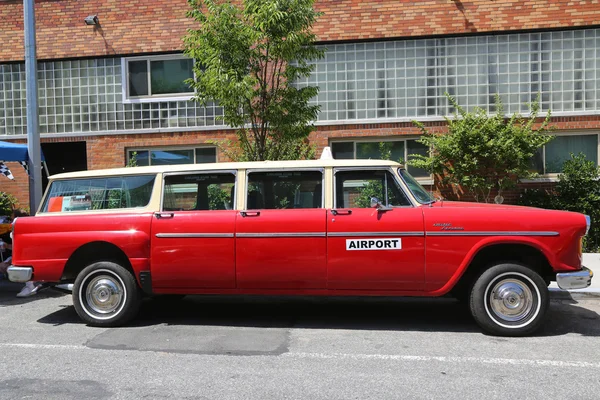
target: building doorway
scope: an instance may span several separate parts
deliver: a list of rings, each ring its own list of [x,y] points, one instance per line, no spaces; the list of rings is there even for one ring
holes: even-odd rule
[[[40,144],[44,154],[50,175],[69,172],[87,170],[87,154],[85,141],[77,142],[45,143]],[[43,191],[45,191],[49,180],[44,172],[42,176]]]

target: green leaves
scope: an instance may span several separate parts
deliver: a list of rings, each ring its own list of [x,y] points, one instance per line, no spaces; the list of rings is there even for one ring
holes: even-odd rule
[[[12,195],[8,193],[4,192],[0,192],[0,216],[10,216],[13,210],[17,207],[18,203],[17,199]]]
[[[430,133],[423,124],[417,121],[413,123],[424,133],[420,142],[433,149],[429,156],[414,155],[408,164],[427,170],[439,176],[445,184],[460,186],[469,191],[477,201],[489,202],[492,192],[497,192],[500,196],[504,190],[514,187],[520,178],[530,178],[536,175],[531,169],[531,159],[539,148],[550,141],[552,137],[545,134],[549,129],[550,111],[546,116],[543,122],[535,129],[534,124],[539,112],[539,105],[537,101],[530,105],[530,116],[526,119],[516,113],[507,119],[503,113],[504,109],[500,98],[496,95],[496,106],[497,114],[489,115],[482,108],[477,108],[470,112],[461,107],[450,95],[446,94],[450,103],[456,111],[453,118],[447,118],[448,134]]]
[[[584,251],[589,252],[598,252],[600,245],[600,169],[595,162],[586,159],[584,154],[575,155],[571,154],[571,158],[564,163],[556,185],[553,190],[530,189],[525,191],[519,202],[521,205],[552,209],[572,211],[590,215],[592,223],[589,233],[585,238]]]
[[[310,75],[314,67],[313,61],[323,57],[323,52],[314,46],[315,36],[311,30],[319,15],[314,9],[314,0],[243,0],[241,8],[227,0],[187,0],[191,7],[187,15],[200,23],[198,29],[191,29],[184,39],[185,53],[196,60],[194,71],[196,77],[188,82],[196,91],[195,101],[205,104],[215,100],[224,110],[223,120],[230,126],[238,129],[240,157],[249,160],[263,160],[275,157],[298,157],[308,154],[302,151],[291,154],[284,154],[292,149],[304,148],[303,140],[315,129],[312,122],[318,118],[319,106],[309,104],[309,100],[318,94],[318,87],[295,88],[293,84],[297,79]]]

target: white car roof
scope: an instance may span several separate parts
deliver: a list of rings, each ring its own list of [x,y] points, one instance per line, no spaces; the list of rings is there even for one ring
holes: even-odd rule
[[[162,166],[134,167],[94,170],[64,173],[51,176],[51,180],[60,179],[69,179],[124,175],[138,175],[177,172],[197,171],[255,169],[287,169],[310,168],[341,167],[371,167],[386,166],[401,167],[402,165],[396,162],[384,160],[340,160],[326,159],[324,160],[273,161],[247,162],[228,162],[193,164],[186,164]]]

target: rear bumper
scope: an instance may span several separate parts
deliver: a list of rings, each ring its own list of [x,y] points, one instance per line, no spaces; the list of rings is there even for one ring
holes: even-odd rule
[[[30,281],[32,277],[33,273],[33,267],[25,267],[9,266],[7,270],[8,277],[10,281],[15,282],[19,282],[21,283]]]
[[[580,271],[564,273],[556,273],[556,279],[557,285],[564,290],[579,289],[583,289],[589,287],[591,283],[593,275],[593,271],[587,268],[582,266],[582,268]]]

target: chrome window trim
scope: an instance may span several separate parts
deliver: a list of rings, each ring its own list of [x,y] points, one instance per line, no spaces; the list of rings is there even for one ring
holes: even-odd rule
[[[546,236],[544,237],[560,236],[559,232],[549,231],[446,231],[425,231],[426,236]]]
[[[291,232],[287,233],[274,232],[270,233],[236,233],[235,237],[242,238],[283,238],[290,237],[288,238],[309,237],[326,237],[326,232]]]
[[[395,209],[410,208],[416,208],[414,207],[421,204],[419,202],[415,203],[416,200],[412,198],[412,192],[405,187],[403,181],[398,179],[394,170],[395,167],[392,166],[388,167],[379,167],[375,166],[373,167],[333,167],[333,184],[332,188],[333,192],[333,209],[337,209],[337,192],[336,188],[337,180],[336,176],[337,172],[342,171],[352,171],[375,170],[385,170],[390,172],[393,178],[403,192],[406,197],[411,204],[407,206],[390,206]],[[343,208],[349,208],[348,206]]]
[[[152,173],[128,174],[110,174],[87,177],[70,178],[50,179],[46,189],[43,194],[42,198],[38,207],[37,213],[44,214],[49,214],[56,215],[60,213],[68,213],[70,216],[72,213],[105,212],[119,212],[125,210],[133,210],[144,209],[150,206],[152,203],[155,187],[157,183],[157,178],[160,173]],[[60,182],[72,180],[85,180],[118,178],[135,177],[139,177],[142,176],[153,176],[154,180],[150,197],[148,202],[145,206],[108,209],[91,210],[71,211],[49,212],[44,210],[47,206],[46,202],[49,200],[50,192],[50,187],[56,182]]]
[[[158,238],[233,238],[235,234],[231,233],[157,233],[155,236]]]
[[[265,172],[282,172],[286,171],[291,172],[297,171],[298,172],[304,172],[317,171],[321,173],[321,184],[322,188],[321,193],[321,206],[318,208],[289,209],[288,210],[307,210],[324,209],[325,199],[325,168],[323,167],[311,168],[279,168],[257,169],[256,168],[250,169],[245,170],[245,176],[244,207],[241,209],[248,210],[252,210],[247,207],[248,199],[249,177],[250,173]],[[285,210],[287,209],[260,209],[263,210]]]
[[[189,175],[194,175],[216,173],[230,173],[234,175],[234,199],[232,199],[232,210],[219,210],[222,211],[235,211],[237,203],[238,181],[238,170],[209,170],[201,171],[186,171],[170,172],[166,172],[162,174],[162,184],[160,196],[160,201],[159,212],[164,212],[163,205],[164,205],[165,185],[165,181],[168,176]],[[171,212],[191,212],[214,211],[219,211],[217,210],[189,210],[187,211],[168,211]]]
[[[395,169],[395,171],[399,178],[410,193],[416,202],[420,205],[429,205],[435,202],[435,198],[432,199],[428,202],[421,202],[410,188],[407,183],[405,179],[400,172],[402,170],[406,171],[406,173],[410,174],[410,172],[404,167],[399,167]],[[414,180],[418,183],[420,184],[415,177],[411,175]]]
[[[327,234],[328,237],[375,237],[398,236],[418,236],[422,237],[425,236],[425,232],[423,231],[391,232],[332,232]]]

